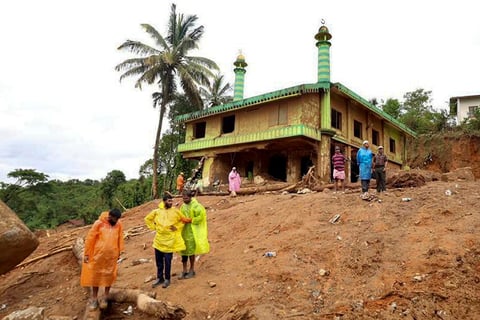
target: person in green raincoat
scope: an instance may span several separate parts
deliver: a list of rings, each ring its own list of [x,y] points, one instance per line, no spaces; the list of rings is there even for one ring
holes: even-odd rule
[[[210,249],[210,246],[208,240],[208,235],[206,209],[193,196],[192,191],[185,191],[182,195],[183,199],[183,203],[180,209],[181,213],[185,217],[181,220],[185,223],[185,225],[182,231],[182,236],[186,246],[186,249],[180,253],[182,257],[183,270],[178,279],[188,279],[195,276],[195,256],[208,253]],[[188,261],[190,261],[190,267],[188,270],[187,267]]]
[[[179,252],[186,249],[181,233],[184,226],[183,219],[185,219],[177,208],[172,207],[173,201],[171,195],[166,194],[163,198],[163,202],[160,203],[159,208],[152,211],[144,218],[145,222],[148,228],[157,231],[152,245],[154,249],[157,269],[157,279],[152,285],[153,289],[161,284],[163,288],[167,288],[170,284],[171,278],[171,264],[173,256],[173,252]]]

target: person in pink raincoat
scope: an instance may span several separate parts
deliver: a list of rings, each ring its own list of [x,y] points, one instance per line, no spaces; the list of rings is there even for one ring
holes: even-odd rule
[[[229,190],[231,193],[229,194],[233,197],[237,196],[236,195],[236,192],[239,191],[241,183],[241,179],[239,174],[236,169],[234,166],[228,176],[229,180]]]

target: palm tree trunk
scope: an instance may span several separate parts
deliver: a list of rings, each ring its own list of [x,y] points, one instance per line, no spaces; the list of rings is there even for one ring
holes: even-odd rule
[[[156,134],[154,150],[153,159],[153,176],[152,183],[153,199],[157,199],[159,198],[158,193],[158,166],[159,154],[158,152],[160,144],[161,138],[161,133],[162,129],[163,119],[165,113],[166,107],[165,103],[162,100],[162,103],[160,107],[160,112],[158,125]]]

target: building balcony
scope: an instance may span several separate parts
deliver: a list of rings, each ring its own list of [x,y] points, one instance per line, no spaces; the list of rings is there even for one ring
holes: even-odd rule
[[[239,135],[231,134],[224,135],[210,139],[206,138],[195,139],[191,141],[178,145],[178,152],[184,152],[228,146],[272,140],[301,136],[307,137],[319,141],[321,140],[321,130],[300,124],[282,127],[278,127],[262,131]]]

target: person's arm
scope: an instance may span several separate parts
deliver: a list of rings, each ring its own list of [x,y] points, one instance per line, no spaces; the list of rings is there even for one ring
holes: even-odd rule
[[[383,171],[385,171],[387,167],[388,160],[387,156],[385,156],[384,167]]]
[[[156,210],[152,210],[144,219],[145,223],[148,229],[152,230],[156,230],[156,226],[154,221],[156,213]]]
[[[375,168],[376,158],[375,154],[372,158],[372,170],[376,169]]]
[[[195,224],[199,224],[206,219],[206,211],[204,207],[202,205],[198,204],[194,209],[193,211],[193,215],[191,223],[195,225]]]
[[[124,245],[123,230],[123,226],[120,222],[119,225],[119,237],[118,241],[119,255],[120,257],[120,253],[124,250]]]
[[[88,233],[85,241],[84,256],[84,262],[87,263],[89,262],[91,257],[92,257],[94,250],[95,244],[98,238],[100,222],[97,220],[93,225],[89,232]]]

